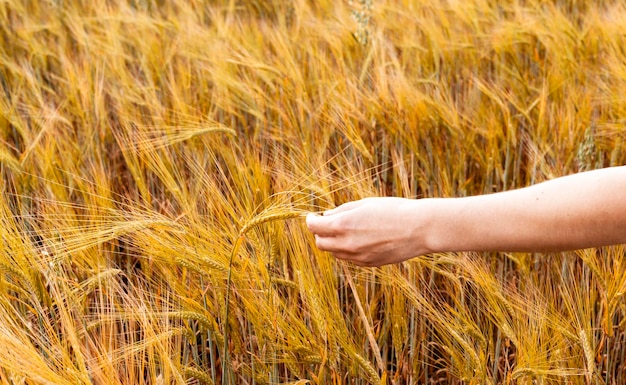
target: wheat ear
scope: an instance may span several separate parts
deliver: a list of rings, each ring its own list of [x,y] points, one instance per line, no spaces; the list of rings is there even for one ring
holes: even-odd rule
[[[354,352],[352,356],[365,372],[369,378],[370,381],[374,383],[380,383],[381,379],[379,375],[375,369],[370,362],[360,355],[358,353]]]
[[[215,384],[214,383],[210,377],[204,372],[194,368],[190,367],[185,367],[183,371],[188,380],[190,378],[194,378],[197,380],[201,383],[211,385]]]
[[[595,370],[594,353],[591,347],[590,342],[586,333],[583,329],[580,329],[579,335],[583,349],[586,361],[587,361],[587,369],[586,376],[589,382],[591,380],[591,376],[594,374]]]
[[[261,224],[274,221],[292,219],[306,216],[307,212],[299,211],[290,211],[286,212],[272,214],[262,214],[255,217],[246,223],[241,229],[239,233],[239,237],[244,237],[248,231],[252,228]]]

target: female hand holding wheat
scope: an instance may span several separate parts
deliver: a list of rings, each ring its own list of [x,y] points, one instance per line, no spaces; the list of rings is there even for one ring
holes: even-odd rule
[[[420,238],[426,232],[420,227],[422,220],[415,220],[421,215],[419,206],[423,205],[424,200],[413,200],[398,198],[369,198],[347,203],[332,210],[325,212],[323,217],[312,214],[307,215],[307,224],[309,228],[315,235],[318,248],[332,252],[337,258],[350,260],[357,264],[365,266],[379,265],[400,262],[416,255],[429,252],[427,248],[419,249],[426,241]]]
[[[525,188],[493,194],[459,198],[436,198],[415,200],[400,198],[369,198],[344,204],[319,216],[312,214],[307,215],[307,225],[316,238],[318,249],[332,252],[337,258],[349,260],[361,266],[376,266],[400,262],[415,256],[435,252],[460,251],[559,251],[626,243],[626,165],[580,173],[555,179]]]

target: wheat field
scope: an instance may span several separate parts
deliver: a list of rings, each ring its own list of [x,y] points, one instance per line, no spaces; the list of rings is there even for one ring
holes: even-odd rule
[[[584,170],[626,164],[626,7],[622,1],[544,0],[92,0],[0,0],[0,233],[0,383],[13,384],[626,384],[626,261],[623,246],[548,254],[512,253],[451,253],[420,256],[399,265],[361,269],[317,250],[302,216],[367,196],[452,197],[505,191]]]

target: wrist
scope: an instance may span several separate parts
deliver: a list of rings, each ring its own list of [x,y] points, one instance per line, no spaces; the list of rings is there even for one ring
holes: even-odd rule
[[[440,230],[441,226],[441,210],[445,205],[442,198],[425,198],[421,199],[410,200],[411,208],[408,210],[410,217],[407,223],[410,224],[412,244],[414,248],[412,251],[415,256],[423,255],[443,251],[443,241]]]
[[[427,198],[417,200],[416,218],[414,231],[415,237],[420,240],[417,244],[420,249],[416,255],[428,254],[456,250],[460,251],[463,247],[464,239],[468,232],[463,230],[462,215],[464,201],[460,198]]]

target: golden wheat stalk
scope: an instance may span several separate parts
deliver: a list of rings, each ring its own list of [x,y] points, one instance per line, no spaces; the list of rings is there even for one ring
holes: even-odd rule
[[[250,229],[262,224],[274,221],[291,219],[296,218],[303,218],[308,212],[295,210],[270,214],[261,214],[248,221],[240,230],[233,246],[229,259],[225,301],[225,315],[224,330],[223,334],[225,342],[223,346],[223,354],[225,362],[222,368],[222,377],[223,381],[230,381],[227,372],[230,365],[230,361],[228,347],[228,337],[229,331],[228,326],[229,308],[232,279],[232,263],[235,255],[237,254],[238,250],[246,235]]]
[[[350,272],[344,264],[343,266],[344,274],[353,294],[358,311],[366,332],[369,343],[373,353],[376,360],[377,365],[380,372],[384,372],[384,367],[379,347],[377,343],[366,314],[364,310],[359,296],[353,281],[352,276]]]

